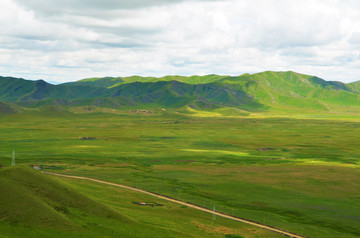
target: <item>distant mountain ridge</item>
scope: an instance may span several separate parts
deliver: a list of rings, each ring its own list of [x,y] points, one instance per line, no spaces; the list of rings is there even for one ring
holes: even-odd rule
[[[327,110],[331,108],[341,106],[360,107],[360,81],[348,84],[340,82],[326,81],[317,77],[293,72],[279,72],[267,71],[254,74],[246,74],[239,76],[223,76],[217,75],[195,76],[166,76],[161,78],[136,76],[128,77],[110,78],[112,77],[86,79],[75,82],[57,85],[53,85],[41,80],[33,81],[9,77],[0,77],[0,101],[15,103],[22,106],[31,107],[46,105],[78,106],[93,105],[101,107],[119,108],[138,107],[147,108],[145,107],[178,108],[186,106],[204,109],[214,109],[222,107],[233,107],[248,111],[277,110],[288,110],[288,108],[305,108],[315,110]]]
[[[204,84],[209,83],[229,76],[223,76],[212,74],[213,75],[197,76],[191,76],[187,77],[185,76],[171,75],[158,78],[154,77],[131,76],[129,77],[113,77],[93,78],[83,79],[75,82],[67,83],[65,84],[69,85],[92,86],[108,88],[121,85],[121,84],[125,84],[137,82],[148,82],[171,81],[177,81],[189,84]]]

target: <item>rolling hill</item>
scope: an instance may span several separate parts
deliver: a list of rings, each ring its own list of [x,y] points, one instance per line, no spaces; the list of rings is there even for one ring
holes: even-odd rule
[[[358,81],[354,82],[347,85],[355,92],[360,93],[360,81]]]
[[[213,74],[212,75],[198,76],[190,76],[190,77],[174,75],[166,76],[158,78],[154,77],[142,77],[140,76],[122,77],[113,78],[115,77],[94,78],[91,78],[80,80],[76,82],[66,83],[67,85],[71,85],[84,86],[82,85],[108,88],[118,86],[122,84],[125,84],[137,82],[148,82],[171,81],[176,81],[189,84],[204,84],[216,81],[225,77],[227,77]]]
[[[16,78],[8,77],[0,77],[0,101],[9,102],[18,102],[37,101],[51,99],[67,99],[71,100],[75,99],[93,97],[100,96],[102,91],[102,90],[95,87],[81,86],[55,85],[50,84],[42,80],[33,81]]]
[[[308,108],[316,110],[329,110],[330,107],[335,106],[360,106],[360,95],[354,91],[346,84],[339,82],[326,81],[317,77],[290,72],[273,72],[269,71],[250,75],[246,75],[224,79],[219,81],[220,84],[225,85],[232,90],[241,89],[260,102],[273,108],[276,108],[285,106],[297,108]]]
[[[48,229],[55,229],[61,234],[68,233],[72,233],[76,231],[85,231],[79,219],[91,221],[91,218],[96,218],[101,220],[105,220],[109,219],[120,224],[130,224],[134,222],[131,219],[97,202],[88,198],[56,180],[41,174],[29,168],[18,168],[8,168],[0,170],[0,188],[1,192],[0,201],[0,220],[6,224],[11,225],[15,231],[13,235],[25,227],[32,227],[39,230]]]
[[[208,110],[227,107],[251,111],[299,111],[303,110],[324,111],[336,110],[341,107],[351,107],[358,108],[360,104],[360,89],[359,82],[348,84],[331,81],[326,81],[317,77],[293,72],[278,72],[268,71],[255,74],[246,74],[239,76],[226,76],[212,75],[187,77],[183,76],[167,76],[160,78],[135,76],[119,78],[94,78],[81,80],[76,82],[57,85],[53,85],[41,80],[35,81],[6,77],[0,77],[0,100],[6,102],[13,102],[26,107],[35,107],[47,105],[59,105],[68,107],[92,105],[101,107],[120,108],[136,107],[141,108],[174,108],[189,107],[197,109]]]
[[[64,178],[55,178],[30,168],[29,167],[12,167],[0,168],[0,228],[1,232],[0,237],[77,237],[145,237],[149,238],[162,237],[190,237],[194,238],[203,237],[205,231],[198,228],[193,224],[205,224],[209,222],[208,215],[198,211],[182,207],[169,202],[153,198],[147,195],[84,181],[77,181]],[[206,237],[243,237],[236,234],[244,234],[248,237],[256,238],[258,234],[252,234],[252,226],[231,221],[219,219],[215,227],[229,227],[224,231],[216,232],[206,231]],[[281,235],[261,229],[257,229],[260,234],[267,237],[280,237]],[[138,201],[154,201],[155,206],[138,206]],[[156,219],[153,218],[156,211]]]

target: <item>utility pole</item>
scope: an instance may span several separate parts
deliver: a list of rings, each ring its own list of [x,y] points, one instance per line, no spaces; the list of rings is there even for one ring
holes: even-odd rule
[[[216,209],[215,208],[215,204],[213,207],[213,215],[212,220],[215,221],[216,221],[216,217],[215,213]]]
[[[15,166],[15,152],[13,148],[12,160],[11,165],[11,166]]]

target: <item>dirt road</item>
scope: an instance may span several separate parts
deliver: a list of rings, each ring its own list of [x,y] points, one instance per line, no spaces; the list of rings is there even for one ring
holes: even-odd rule
[[[282,234],[289,237],[298,238],[306,238],[305,236],[299,235],[273,227],[265,225],[255,222],[241,218],[236,217],[223,213],[209,209],[196,205],[175,199],[162,195],[150,192],[137,188],[128,186],[100,180],[86,177],[67,175],[48,172],[43,172],[43,173],[51,175],[59,176],[64,177],[84,180],[88,180],[100,183],[127,189],[143,193],[159,198],[166,200],[183,205],[199,210],[205,212],[217,215],[218,216],[237,221],[248,224],[268,230]]]

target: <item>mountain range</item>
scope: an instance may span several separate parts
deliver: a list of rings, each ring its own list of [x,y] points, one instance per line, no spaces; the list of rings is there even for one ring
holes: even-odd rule
[[[34,81],[10,77],[0,77],[0,111],[10,113],[15,111],[19,107],[34,107],[56,105],[67,107],[92,106],[115,108],[178,108],[187,107],[205,110],[209,110],[227,107],[240,109],[246,111],[259,111],[278,110],[282,111],[303,110],[329,111],[335,108],[342,108],[346,107],[360,109],[360,81],[347,84],[334,81],[326,81],[318,77],[291,72],[278,72],[269,71],[253,74],[246,74],[239,76],[223,76],[217,75],[195,76],[167,76],[159,78],[134,76],[130,77],[110,77],[85,79],[75,82],[53,85],[41,80]]]

